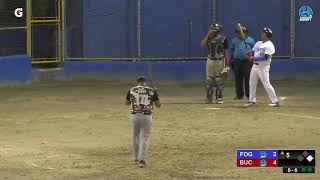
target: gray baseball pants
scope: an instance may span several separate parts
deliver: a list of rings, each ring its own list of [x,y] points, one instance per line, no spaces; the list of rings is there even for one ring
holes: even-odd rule
[[[216,98],[222,98],[223,94],[225,77],[221,75],[221,73],[224,68],[224,59],[215,60],[211,60],[210,58],[207,59],[206,70],[206,75],[207,81],[206,85],[207,95],[207,99],[210,101],[212,101],[212,97],[215,91]]]
[[[137,160],[141,160],[145,161],[147,160],[149,141],[151,132],[152,124],[152,115],[145,115],[142,113],[138,113],[136,114],[131,114],[130,118],[132,123],[133,135],[133,147],[134,159]]]

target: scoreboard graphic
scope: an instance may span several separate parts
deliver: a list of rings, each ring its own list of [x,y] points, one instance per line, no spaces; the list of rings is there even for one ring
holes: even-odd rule
[[[237,167],[283,167],[283,173],[315,173],[316,159],[315,150],[275,150],[245,149],[237,150]]]

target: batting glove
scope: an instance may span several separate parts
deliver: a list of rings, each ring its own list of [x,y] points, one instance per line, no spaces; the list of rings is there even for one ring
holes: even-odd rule
[[[250,61],[254,61],[255,60],[254,57],[251,52],[249,52],[246,54],[249,60]]]

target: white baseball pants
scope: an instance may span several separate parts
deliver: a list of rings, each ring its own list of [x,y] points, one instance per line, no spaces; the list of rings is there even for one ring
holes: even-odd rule
[[[250,96],[249,101],[255,103],[256,101],[256,90],[258,82],[259,78],[260,79],[272,103],[275,103],[279,101],[279,100],[277,97],[274,89],[270,82],[269,75],[270,65],[266,65],[260,64],[259,65],[255,65],[253,66],[251,71],[249,84],[250,88]]]

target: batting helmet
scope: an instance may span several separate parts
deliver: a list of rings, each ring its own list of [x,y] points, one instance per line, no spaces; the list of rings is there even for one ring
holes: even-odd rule
[[[263,31],[267,36],[268,38],[272,38],[272,32],[271,28],[264,28]]]

